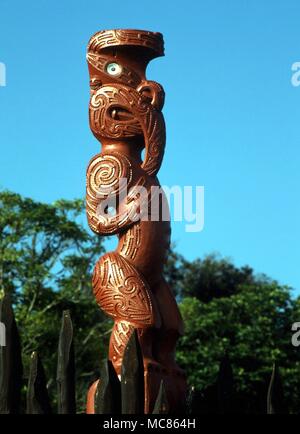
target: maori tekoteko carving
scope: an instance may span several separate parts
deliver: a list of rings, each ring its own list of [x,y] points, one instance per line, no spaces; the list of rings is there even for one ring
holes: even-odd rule
[[[172,292],[163,275],[163,268],[167,258],[170,242],[170,218],[165,218],[167,209],[166,199],[159,189],[157,175],[163,159],[165,144],[165,123],[161,112],[164,102],[164,90],[160,84],[146,79],[145,71],[150,59],[164,55],[163,36],[159,33],[136,30],[112,30],[97,32],[89,41],[87,56],[90,78],[90,88],[89,121],[92,132],[102,145],[101,152],[93,157],[87,169],[87,188],[86,197],[88,222],[91,229],[98,235],[117,235],[119,241],[116,250],[101,257],[96,264],[93,276],[93,289],[97,302],[103,311],[115,320],[110,340],[109,357],[118,375],[120,375],[124,350],[133,330],[137,329],[144,362],[145,380],[145,413],[151,413],[161,380],[164,381],[172,413],[181,410],[186,391],[185,373],[175,364],[175,348],[177,339],[183,332],[182,320]],[[159,191],[159,205],[157,215],[153,218],[151,205],[154,200],[151,191]],[[149,194],[141,198],[140,187]]]

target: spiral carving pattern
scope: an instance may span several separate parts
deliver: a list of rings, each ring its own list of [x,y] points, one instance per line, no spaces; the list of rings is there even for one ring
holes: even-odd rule
[[[98,208],[102,201],[114,196],[116,204],[116,201],[122,191],[126,191],[126,183],[121,183],[121,179],[125,180],[129,185],[132,180],[132,166],[128,158],[125,156],[115,152],[110,154],[97,154],[90,162],[87,170],[86,193],[86,206],[88,219],[90,227],[96,232],[98,231],[98,224],[101,219]]]

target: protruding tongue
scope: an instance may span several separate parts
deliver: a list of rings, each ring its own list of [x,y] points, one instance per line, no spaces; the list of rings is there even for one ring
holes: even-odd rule
[[[111,114],[112,119],[124,121],[133,119],[134,116],[130,112],[125,109],[121,108],[113,108],[111,111],[110,116]]]

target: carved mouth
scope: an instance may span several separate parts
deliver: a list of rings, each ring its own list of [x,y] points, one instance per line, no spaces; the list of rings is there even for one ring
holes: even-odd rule
[[[130,112],[122,107],[116,106],[109,109],[109,115],[112,119],[116,120],[125,121],[132,120],[134,119],[134,115]]]

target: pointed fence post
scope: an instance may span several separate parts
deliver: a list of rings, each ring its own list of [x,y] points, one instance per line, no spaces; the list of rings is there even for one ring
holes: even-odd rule
[[[46,379],[44,369],[40,358],[37,352],[33,352],[31,356],[30,365],[30,369],[28,383],[27,395],[27,399],[26,414],[51,414],[51,408],[46,383]]]
[[[165,388],[163,380],[162,380],[160,384],[160,386],[158,394],[154,407],[152,414],[168,414],[169,410],[169,406],[168,402]]]
[[[186,414],[188,415],[193,414],[195,398],[196,394],[195,393],[195,387],[193,386],[191,386],[188,391],[186,402]]]
[[[76,413],[75,388],[75,366],[74,357],[73,334],[73,327],[69,311],[63,311],[62,322],[59,339],[58,352],[57,375],[58,399],[58,414],[71,414]]]
[[[282,383],[280,374],[279,369],[276,363],[274,363],[271,377],[268,389],[267,398],[267,414],[287,414],[288,412],[285,402]]]
[[[124,353],[121,374],[121,384],[122,406],[122,414],[143,414],[144,410],[144,372],[142,356],[136,330],[135,329],[129,340]]]
[[[100,375],[95,395],[95,414],[121,414],[121,389],[120,382],[110,360],[102,360]]]
[[[23,371],[22,366],[20,339],[12,308],[10,296],[6,294],[0,301],[0,316],[1,334],[0,357],[0,414],[14,414],[20,412],[20,405],[22,382],[22,375]]]

